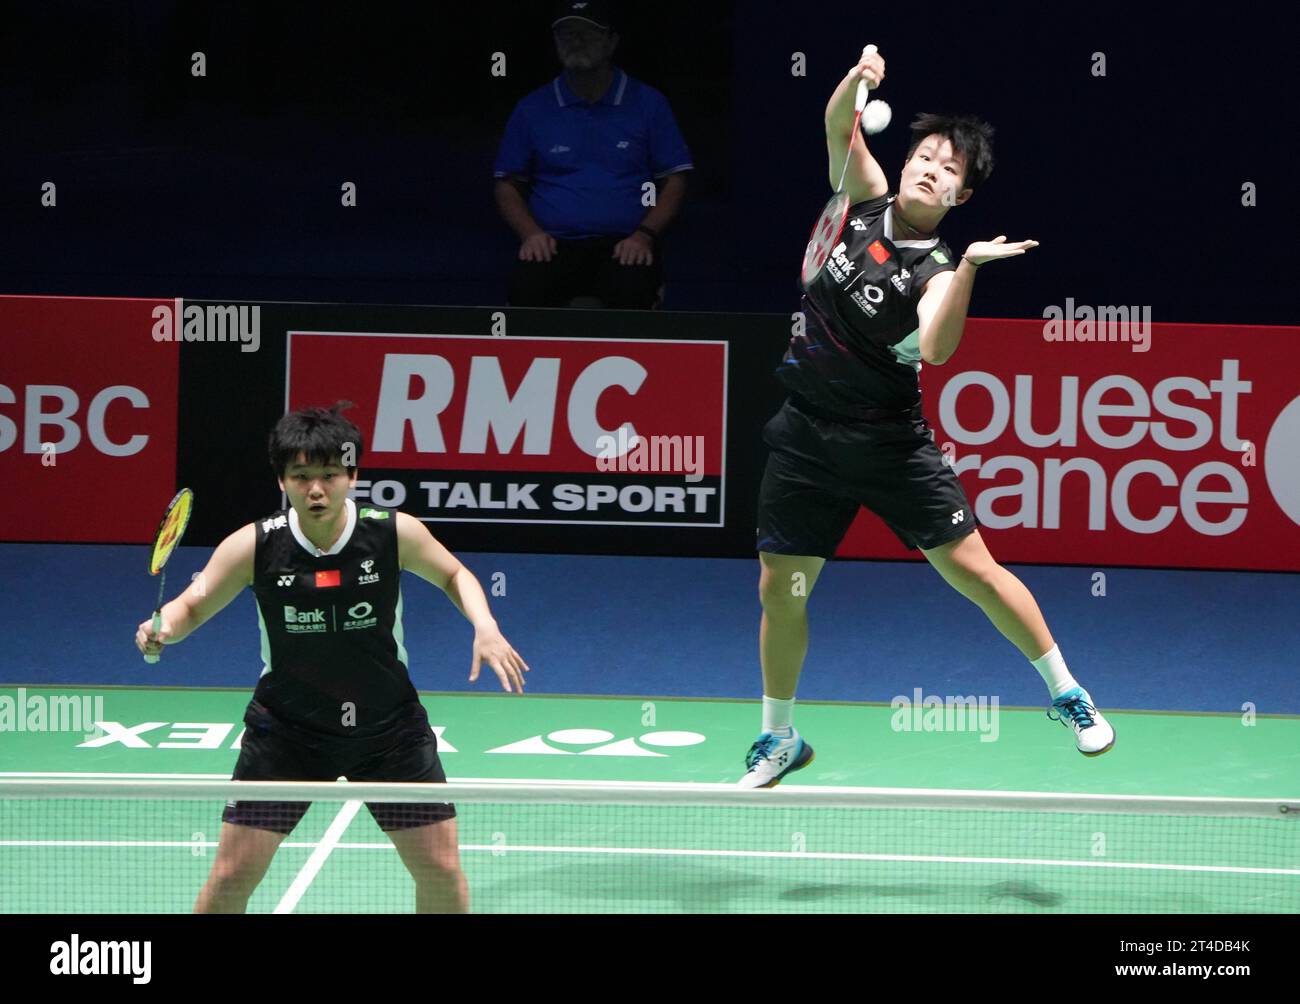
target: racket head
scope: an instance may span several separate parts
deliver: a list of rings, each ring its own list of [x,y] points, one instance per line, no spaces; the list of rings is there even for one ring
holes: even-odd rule
[[[851,202],[849,194],[843,191],[835,194],[826,204],[814,228],[805,252],[801,276],[803,288],[807,291],[820,273],[831,253],[838,243],[846,223]]]
[[[177,546],[188,524],[193,504],[193,492],[185,487],[171,501],[157,531],[151,552],[150,563],[150,575],[157,575],[161,570]]]

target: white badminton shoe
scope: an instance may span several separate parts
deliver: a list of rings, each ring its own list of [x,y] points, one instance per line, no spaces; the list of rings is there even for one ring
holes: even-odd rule
[[[781,737],[769,732],[761,733],[751,747],[745,759],[747,772],[738,783],[742,788],[770,788],[776,786],[787,774],[803,768],[814,760],[814,750],[792,728],[790,737]]]
[[[1076,687],[1056,698],[1047,713],[1048,717],[1072,728],[1075,734],[1077,747],[1082,754],[1089,756],[1098,756],[1111,749],[1115,742],[1114,730],[1093,704],[1090,696],[1083,688]]]

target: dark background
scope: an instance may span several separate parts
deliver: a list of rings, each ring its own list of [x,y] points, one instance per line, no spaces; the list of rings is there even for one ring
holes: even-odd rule
[[[666,1],[622,4],[623,41],[616,62],[667,95],[695,157],[687,205],[666,246],[669,310],[790,311],[797,307],[796,270],[810,225],[828,194],[821,115],[830,92],[867,41],[877,43],[889,64],[882,95],[894,108],[894,124],[871,145],[893,181],[907,147],[906,121],[921,110],[974,111],[996,125],[998,167],[989,183],[942,225],[953,248],[1002,233],[1043,242],[1034,253],[980,274],[973,315],[1038,317],[1047,303],[1150,305],[1156,321],[1289,324],[1297,319],[1290,278],[1296,156],[1291,5],[1236,3],[1209,17],[1185,5],[872,4]],[[559,72],[549,34],[552,3],[335,5],[299,2],[211,3],[158,0],[101,4],[55,2],[7,4],[0,53],[0,215],[0,292],[479,305],[501,304],[516,242],[494,212],[491,171],[501,130],[515,102]],[[40,208],[40,184],[58,183],[58,208]],[[343,181],[358,183],[358,209],[339,206]],[[1241,184],[1258,184],[1258,207],[1241,207]],[[507,54],[508,76],[490,76],[492,52]],[[193,51],[207,54],[207,77],[190,76]],[[1095,51],[1107,54],[1107,77],[1089,74]],[[807,77],[789,73],[796,50],[807,54]]]

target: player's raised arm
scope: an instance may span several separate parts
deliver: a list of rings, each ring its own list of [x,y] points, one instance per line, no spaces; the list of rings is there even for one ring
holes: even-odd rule
[[[523,693],[523,674],[530,669],[505,639],[491,613],[486,596],[475,576],[444,546],[433,536],[422,522],[405,513],[396,513],[400,568],[409,570],[442,590],[473,625],[475,632],[470,682],[477,681],[481,664],[484,660],[491,666],[507,692]]]
[[[253,524],[248,524],[230,535],[219,544],[202,573],[177,597],[161,608],[162,626],[156,636],[152,632],[152,617],[139,625],[135,641],[138,649],[145,654],[158,654],[164,644],[176,644],[229,604],[244,587],[252,583],[256,531]]]
[[[975,242],[968,247],[956,271],[946,271],[935,275],[926,284],[924,293],[917,306],[919,325],[919,349],[924,361],[933,365],[942,365],[954,354],[961,340],[970,300],[976,269],[987,262],[1023,254],[1039,244],[1033,239],[1008,244],[1004,235],[989,242]]]
[[[865,137],[860,130],[854,130],[855,103],[858,81],[866,79],[871,87],[878,86],[885,76],[885,62],[877,52],[868,53],[864,50],[863,56],[840,83],[828,103],[825,114],[825,124],[829,163],[830,188],[838,189],[839,177],[852,139],[852,148],[845,180],[845,188],[854,204],[887,194],[889,185],[883,170],[867,148]]]

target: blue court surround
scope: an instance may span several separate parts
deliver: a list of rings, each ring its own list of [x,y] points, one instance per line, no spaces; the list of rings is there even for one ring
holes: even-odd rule
[[[532,666],[528,689],[532,693],[698,697],[755,699],[762,693],[757,654],[757,560],[732,559],[465,553],[460,556],[491,593],[496,572],[506,594],[489,597],[504,634]],[[1072,670],[1103,708],[1237,712],[1249,701],[1259,713],[1300,714],[1300,576],[1293,574],[1010,566],[1032,590]],[[0,546],[0,621],[6,640],[0,660],[0,683],[253,687],[260,671],[255,608],[248,590],[182,645],[169,649],[157,666],[145,665],[132,644],[136,624],[150,615],[156,592],[144,546],[4,544]],[[801,700],[888,701],[896,695],[996,695],[1003,706],[1046,706],[1045,689],[1033,669],[972,604],[953,591],[924,563],[843,561],[828,564],[810,602],[811,646],[799,692]],[[415,685],[426,692],[497,687],[491,671],[473,688],[467,682],[472,631],[441,592],[408,574],[404,583],[406,640]],[[202,567],[211,549],[185,546],[168,564],[169,598]],[[1093,596],[1093,575],[1104,571],[1106,596]]]

